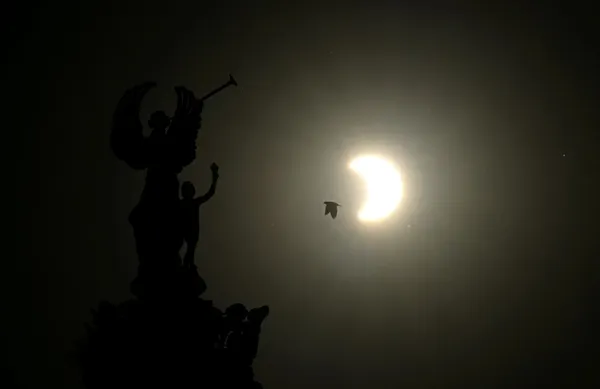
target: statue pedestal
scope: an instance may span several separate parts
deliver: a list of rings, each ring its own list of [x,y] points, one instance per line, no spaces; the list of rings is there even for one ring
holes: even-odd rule
[[[84,385],[91,389],[128,389],[156,387],[161,388],[262,388],[255,380],[252,367],[253,350],[248,353],[242,349],[242,355],[250,354],[252,358],[240,358],[240,349],[229,349],[224,346],[223,332],[225,319],[222,311],[213,306],[213,302],[197,297],[207,286],[194,268],[183,270],[171,278],[158,283],[158,279],[138,278],[132,284],[132,288],[140,287],[140,297],[118,304],[103,302],[93,312],[93,323],[86,325],[87,339],[80,346]]]
[[[205,282],[199,275],[195,265],[191,268],[180,267],[169,272],[161,271],[161,269],[152,270],[140,268],[138,275],[132,282],[130,286],[130,290],[133,295],[140,299],[188,298],[196,298],[205,292],[207,287]]]

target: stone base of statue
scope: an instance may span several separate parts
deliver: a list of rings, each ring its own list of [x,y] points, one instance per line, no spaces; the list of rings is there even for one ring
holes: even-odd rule
[[[84,385],[88,388],[98,389],[162,388],[262,388],[255,380],[251,364],[255,350],[248,353],[225,346],[223,338],[226,315],[209,301],[198,297],[199,292],[207,288],[195,269],[182,269],[181,273],[175,278],[162,284],[162,290],[172,288],[173,293],[158,295],[142,292],[139,297],[119,304],[103,302],[94,310],[92,324],[86,325],[87,337],[80,345],[81,359]],[[147,280],[138,279],[131,288],[139,287],[147,292],[156,291],[148,287]],[[255,333],[254,343],[258,343],[258,333]]]
[[[143,267],[139,268],[138,275],[131,283],[130,290],[133,295],[140,299],[188,298],[194,298],[198,297],[205,292],[207,287],[205,282],[198,272],[196,266],[190,267],[181,267],[169,272],[161,271],[144,271]]]

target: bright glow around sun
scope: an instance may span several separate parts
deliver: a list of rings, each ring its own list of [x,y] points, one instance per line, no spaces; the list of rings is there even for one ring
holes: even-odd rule
[[[403,189],[401,175],[394,165],[382,158],[374,156],[362,156],[353,160],[348,167],[359,174],[365,182],[367,186],[368,198],[358,213],[359,220],[367,222],[382,220],[390,215],[397,207],[402,199]]]

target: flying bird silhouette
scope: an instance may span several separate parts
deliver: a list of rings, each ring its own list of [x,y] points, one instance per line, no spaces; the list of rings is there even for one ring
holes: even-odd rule
[[[335,202],[327,201],[323,203],[326,205],[325,211],[325,215],[331,214],[332,219],[334,219],[337,217],[338,209],[337,207],[340,207],[341,205]]]

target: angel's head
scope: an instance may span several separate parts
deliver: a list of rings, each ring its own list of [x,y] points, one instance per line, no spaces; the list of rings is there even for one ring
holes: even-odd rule
[[[181,189],[182,197],[185,199],[193,199],[193,198],[195,194],[195,188],[192,182],[188,181],[185,181],[182,185]]]
[[[155,130],[165,130],[169,125],[171,120],[166,114],[164,111],[157,111],[153,113],[152,113],[148,122],[149,127]]]

